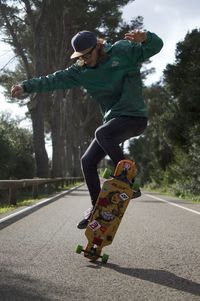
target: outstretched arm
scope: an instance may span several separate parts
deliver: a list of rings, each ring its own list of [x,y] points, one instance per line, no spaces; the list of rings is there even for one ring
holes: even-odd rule
[[[72,66],[64,70],[58,71],[53,74],[48,75],[37,78],[31,78],[33,79],[23,81],[21,84],[14,85],[11,89],[11,96],[13,97],[20,98],[20,97],[24,92],[27,93],[32,93],[37,92],[35,93],[46,92],[50,92],[58,90],[62,90],[69,89],[75,87],[82,85],[81,84],[79,80],[79,75],[75,67],[73,66]]]

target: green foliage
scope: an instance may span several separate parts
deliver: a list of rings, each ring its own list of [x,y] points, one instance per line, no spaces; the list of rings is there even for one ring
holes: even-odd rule
[[[179,132],[177,136],[177,130],[174,138],[171,134],[171,139],[176,143],[178,142],[181,147],[190,147],[188,143],[188,138],[190,130],[196,123],[199,123],[200,117],[200,108],[199,104],[200,94],[200,58],[199,54],[200,44],[200,30],[195,29],[191,31],[193,32],[187,34],[184,41],[177,43],[176,55],[176,59],[175,64],[171,64],[167,65],[164,75],[167,88],[173,97],[176,104],[176,110],[174,115],[174,119],[179,128]],[[171,123],[175,123],[172,119]]]
[[[18,125],[18,121],[10,119],[10,117],[5,115],[1,115],[0,118],[0,163],[1,167],[0,174],[0,179],[6,179],[13,178],[17,179],[24,178],[33,178],[35,170],[33,154],[32,135],[27,129],[19,128]]]
[[[200,58],[199,54],[200,44],[200,31],[196,29],[188,33],[183,41],[177,44],[175,63],[167,66],[164,72],[164,85],[157,84],[145,89],[145,97],[147,102],[149,113],[149,125],[143,136],[138,139],[133,139],[130,144],[130,156],[136,160],[140,167],[140,175],[144,184],[150,183],[152,188],[161,188],[174,193],[178,196],[189,196],[195,199],[200,199],[200,178],[199,174],[200,166],[200,107],[199,103],[200,95]]]
[[[172,186],[174,192],[178,195],[183,195],[181,196],[189,195],[200,196],[200,178],[199,174],[200,166],[200,141],[199,126],[197,125],[190,130],[189,141],[190,139],[190,147],[187,152],[183,149],[177,147],[174,152],[175,154],[175,159],[173,164],[169,166],[168,177],[171,177],[173,179]]]
[[[200,59],[199,55],[200,43],[200,30],[195,29],[186,35],[185,39],[177,44],[176,55],[176,60],[174,65],[168,65],[164,73],[166,84],[176,103],[176,107],[173,118],[169,119],[169,126],[174,129],[168,133],[169,138],[174,146],[175,159],[174,164],[170,167],[170,171],[174,177],[174,183],[173,187],[177,194],[185,195],[186,194],[200,195],[200,180],[199,176],[200,162],[199,158],[200,150],[200,108],[199,104],[200,94]]]
[[[165,126],[166,121],[171,113],[171,109],[173,106],[170,96],[164,88],[158,84],[157,84],[149,88],[145,88],[145,98],[147,102],[148,109],[149,115],[149,121],[148,126],[144,134],[140,138],[131,140],[129,150],[131,155],[135,160],[139,166],[139,170],[142,183],[152,182],[157,182],[161,183],[161,172],[164,171],[173,158],[172,148],[168,139]]]

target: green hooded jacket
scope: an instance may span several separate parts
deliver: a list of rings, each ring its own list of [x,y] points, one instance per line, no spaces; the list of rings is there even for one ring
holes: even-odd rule
[[[80,66],[77,62],[73,64],[68,68],[49,75],[24,81],[22,83],[25,92],[29,93],[40,92],[45,92],[68,89],[80,86],[84,87],[93,98],[99,103],[105,122],[115,117],[124,116],[138,116],[147,117],[147,112],[142,93],[142,82],[140,72],[141,64],[146,60],[160,51],[163,45],[162,40],[155,34],[147,31],[147,40],[142,43],[136,43],[125,40],[121,40],[112,45],[110,44],[105,44],[105,50],[107,54],[106,58],[94,67]]]

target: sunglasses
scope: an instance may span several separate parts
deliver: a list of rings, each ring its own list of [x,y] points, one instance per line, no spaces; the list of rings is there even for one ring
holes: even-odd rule
[[[87,60],[91,58],[93,50],[95,49],[97,45],[95,43],[95,47],[94,45],[91,50],[83,55],[78,58],[82,60]]]

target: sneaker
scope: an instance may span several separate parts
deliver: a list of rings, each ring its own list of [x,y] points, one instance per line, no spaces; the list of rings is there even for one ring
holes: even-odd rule
[[[80,229],[86,229],[90,219],[91,215],[92,215],[93,207],[89,208],[84,214],[84,218],[77,224],[77,228]]]

